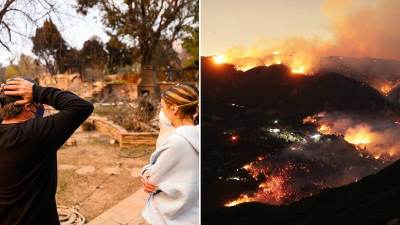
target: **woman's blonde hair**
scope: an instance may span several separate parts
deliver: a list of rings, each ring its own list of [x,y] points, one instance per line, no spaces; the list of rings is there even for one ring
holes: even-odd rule
[[[172,87],[171,87],[163,92],[161,96],[165,103],[170,106],[172,105],[176,105],[180,114],[185,117],[189,117],[192,118],[194,123],[197,124],[199,123],[199,92],[197,88],[193,85],[189,84],[178,84]]]

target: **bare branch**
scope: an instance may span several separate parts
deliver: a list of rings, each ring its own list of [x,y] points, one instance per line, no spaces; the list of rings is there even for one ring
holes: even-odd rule
[[[30,22],[37,24],[35,23],[39,20],[37,19],[35,19],[31,17],[32,16],[23,11],[19,9],[15,8],[10,8],[9,11],[15,11],[22,14],[24,16],[30,21],[32,21]]]
[[[6,14],[7,13],[9,8],[16,0],[7,0],[5,4],[1,10],[0,11],[0,22],[3,22],[3,19]]]
[[[7,51],[10,51],[10,47],[9,49],[8,45],[6,45],[0,38],[0,45],[4,47]]]
[[[59,18],[57,9],[55,3],[49,0],[6,0],[1,9],[0,10],[0,35],[3,31],[7,37],[8,41],[5,40],[1,40],[1,35],[0,38],[1,46],[10,51],[9,45],[12,41],[14,35],[19,36],[25,38],[29,38],[29,34],[20,30],[19,26],[13,21],[17,21],[22,19],[26,19],[27,24],[31,24],[34,26],[38,26],[38,22],[42,19],[47,16],[56,15],[57,18]],[[43,11],[47,11],[44,14],[36,10],[39,8]]]

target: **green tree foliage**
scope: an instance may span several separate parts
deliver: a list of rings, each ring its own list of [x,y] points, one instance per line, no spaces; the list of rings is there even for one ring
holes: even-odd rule
[[[9,63],[11,64],[6,67],[5,67],[3,80],[9,79],[18,76],[22,76],[27,77],[34,78],[38,75],[43,71],[43,69],[39,62],[31,56],[22,54],[19,59],[18,63],[16,65],[13,60]]]
[[[191,65],[195,63],[198,63],[199,59],[199,28],[198,26],[196,27],[188,27],[187,29],[190,34],[190,35],[184,38],[183,41],[182,47],[187,51],[190,56],[190,60],[187,60],[189,61],[184,64],[189,65]]]
[[[17,65],[10,64],[10,65],[6,67],[5,74],[5,75],[4,79],[6,80],[17,76],[21,76],[19,75],[21,74],[19,69]]]
[[[84,14],[86,14],[90,8],[97,6],[104,12],[103,22],[107,27],[110,35],[128,39],[132,45],[138,48],[140,53],[141,65],[147,65],[152,63],[156,48],[160,46],[160,42],[163,41],[172,49],[172,45],[176,40],[180,39],[186,35],[185,27],[197,23],[198,15],[198,0],[125,0],[121,1],[107,0],[78,0],[78,11]],[[165,53],[164,57],[169,57]]]

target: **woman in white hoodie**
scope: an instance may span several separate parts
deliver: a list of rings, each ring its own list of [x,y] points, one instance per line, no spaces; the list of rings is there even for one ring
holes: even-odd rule
[[[152,225],[195,225],[199,224],[199,137],[198,114],[199,96],[198,89],[191,85],[181,84],[170,88],[162,93],[160,119],[165,120],[164,123],[170,123],[174,128],[168,136],[164,136],[157,144],[157,148],[150,158],[150,163],[143,168],[142,173],[142,182],[145,190],[149,195],[144,209],[142,215],[146,222]]]

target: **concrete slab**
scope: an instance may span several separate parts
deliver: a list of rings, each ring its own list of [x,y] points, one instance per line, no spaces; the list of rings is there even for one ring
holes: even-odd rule
[[[87,225],[116,225],[114,224],[121,225],[145,225],[145,223],[141,216],[141,212],[144,206],[145,206],[145,202],[148,194],[144,192],[142,188],[130,196],[123,200],[94,219],[90,221]]]

